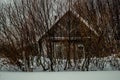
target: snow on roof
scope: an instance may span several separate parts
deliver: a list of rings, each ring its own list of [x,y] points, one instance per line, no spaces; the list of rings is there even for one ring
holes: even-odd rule
[[[84,18],[80,17],[80,20],[92,31],[98,36],[99,36],[99,35],[93,27],[89,24],[88,23]]]

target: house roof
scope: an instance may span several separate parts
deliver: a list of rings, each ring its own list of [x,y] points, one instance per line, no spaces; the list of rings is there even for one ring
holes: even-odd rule
[[[76,13],[69,10],[69,11],[67,11],[58,21],[57,20],[55,24],[53,24],[53,26],[40,38],[39,41],[49,34],[54,35],[50,33],[53,33],[56,34],[56,33],[53,32],[58,32],[58,30],[55,29],[62,27],[60,25],[68,25],[65,23],[69,19],[72,20],[74,23],[79,24],[80,23],[81,25],[84,25],[84,26],[82,26],[82,28],[81,29],[85,27],[87,28],[87,30],[88,30],[92,32],[92,34],[93,34],[95,35],[98,36],[98,33],[91,26],[89,26],[89,24],[87,23],[88,22],[81,17],[78,16],[78,14],[75,13]],[[65,26],[63,27],[64,28]],[[59,25],[59,24],[61,24]],[[87,34],[87,32],[86,33]],[[75,21],[75,22],[74,21]],[[64,35],[65,36],[65,35]],[[58,36],[59,37],[59,36]],[[63,37],[63,36],[62,37]],[[78,36],[77,36],[78,37]],[[79,37],[80,37],[80,36]]]

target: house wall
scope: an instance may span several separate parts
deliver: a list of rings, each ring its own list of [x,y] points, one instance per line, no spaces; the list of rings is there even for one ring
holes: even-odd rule
[[[61,42],[63,41],[53,42],[55,41],[51,42],[53,41],[44,40],[42,43],[42,55],[46,56],[47,57],[51,57],[57,59],[69,59],[67,58],[72,59],[79,59],[84,57],[85,53],[84,47],[83,44],[76,42],[78,43],[74,42],[73,42],[69,44],[69,42],[67,41]]]

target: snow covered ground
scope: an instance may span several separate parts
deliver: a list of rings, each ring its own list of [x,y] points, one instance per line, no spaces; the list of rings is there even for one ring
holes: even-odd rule
[[[86,64],[85,60],[83,59],[80,60],[82,61],[76,60],[76,63],[74,63],[74,60],[71,60],[71,65],[73,65],[65,70],[64,69],[66,64],[66,60],[59,60],[61,59],[56,60],[56,62],[53,66],[54,71],[56,72],[61,71],[59,72],[68,71],[87,71],[86,69],[88,69],[88,71],[116,71],[120,71],[120,58],[114,58],[114,56],[107,56],[109,57],[100,58],[102,59],[98,58],[92,58],[88,61],[90,62],[89,65]],[[6,72],[4,71],[15,72],[21,72],[21,70],[16,66],[11,65],[7,63],[7,59],[1,58],[0,59],[0,71]],[[46,72],[50,72],[51,71],[50,66],[49,68],[51,62],[50,61],[48,58],[45,58],[41,57],[40,60],[44,66],[47,70]],[[37,63],[35,59],[34,64],[32,67],[33,67],[33,72],[43,72],[43,68],[40,64],[38,67],[36,63]],[[89,67],[87,68],[86,68],[85,64],[86,65]]]
[[[12,72],[14,73],[10,72],[0,72],[0,80],[120,80],[120,72],[115,71],[115,72],[108,71],[107,73],[107,71],[103,72],[99,72],[98,71],[94,72],[45,72],[41,73],[43,72],[36,73],[38,72],[34,73],[24,73],[20,72],[16,73]]]

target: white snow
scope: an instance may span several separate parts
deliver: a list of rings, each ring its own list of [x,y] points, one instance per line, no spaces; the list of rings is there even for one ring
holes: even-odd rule
[[[14,73],[10,72],[0,72],[0,80],[120,80],[120,73],[119,71],[111,72],[107,71],[109,72],[105,71],[106,72],[100,72],[96,71],[97,72],[44,72],[36,73],[38,72],[34,73],[21,73],[23,72],[16,73],[12,72]]]
[[[119,71],[120,69],[120,60],[119,58],[115,58],[111,56],[107,56],[109,57],[100,58],[102,59],[98,58],[92,58],[88,61],[90,61],[90,65],[89,63],[88,68],[89,66],[88,70],[91,71]],[[75,64],[74,62],[75,61],[71,59],[71,65],[73,65],[65,70],[64,69],[66,65],[66,60],[64,59],[56,59],[56,62],[53,66],[55,72],[61,71],[59,72],[68,71],[66,72],[75,71],[79,71],[83,70],[83,66],[84,67],[84,71],[86,71],[85,65],[83,64],[87,64],[86,63],[84,59],[78,60],[77,59]],[[20,71],[21,72],[17,66],[14,66],[7,63],[9,61],[5,61],[8,59],[1,58],[0,61],[0,71],[4,71],[5,73],[5,71],[16,72]],[[51,63],[52,62],[48,59],[50,58],[41,57],[39,61],[41,62],[47,71],[44,72],[48,72],[51,71],[50,65]],[[35,59],[34,64],[32,67],[33,67],[33,72],[43,72],[43,67],[41,65],[37,65],[36,61]]]
[[[16,71],[20,71],[17,66],[12,66],[14,65],[9,64],[9,60],[4,58],[0,58],[0,71],[11,71],[15,72]]]

